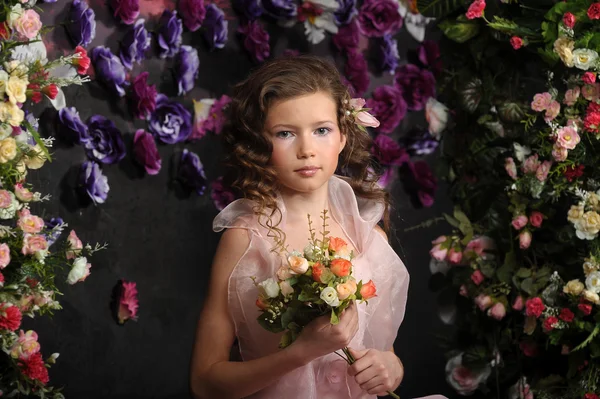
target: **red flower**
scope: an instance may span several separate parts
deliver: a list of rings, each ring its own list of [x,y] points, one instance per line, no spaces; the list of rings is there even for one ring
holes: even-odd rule
[[[27,87],[27,93],[28,95],[34,103],[38,103],[42,100],[42,96],[39,90],[40,90],[40,86],[38,84],[34,83],[30,83]]]
[[[75,49],[75,53],[78,54],[78,58],[73,58],[72,65],[77,67],[77,72],[82,75],[87,73],[87,71],[90,65],[90,59],[87,55],[87,51],[81,46],[77,46]]]
[[[582,79],[584,83],[591,84],[595,83],[596,79],[596,73],[592,72],[585,72],[582,78]]]
[[[483,16],[486,5],[485,0],[475,0],[469,7],[466,16],[469,19],[479,18]]]
[[[533,357],[537,356],[538,352],[538,348],[536,343],[534,342],[522,341],[519,345],[520,348],[525,355],[525,356],[529,357]]]
[[[28,377],[33,380],[36,380],[40,382],[45,385],[49,382],[49,378],[48,371],[44,364],[41,353],[38,352],[30,356],[26,359],[20,359],[19,364],[22,374]]]
[[[572,322],[574,318],[575,315],[574,314],[571,310],[567,308],[563,308],[559,316],[560,319],[566,322]]]
[[[526,301],[526,315],[529,316],[534,316],[537,318],[539,318],[545,308],[545,306],[542,301],[540,297],[536,297]]]
[[[513,36],[510,40],[510,43],[515,50],[516,50],[520,49],[523,45],[524,44],[523,39],[517,36]]]
[[[564,172],[564,175],[569,182],[572,182],[573,180],[582,176],[585,168],[585,166],[581,164],[575,167],[571,166],[567,167]]]
[[[568,12],[564,14],[563,19],[563,24],[567,27],[572,29],[574,26],[576,22],[576,18],[573,13]]]
[[[55,99],[58,94],[58,88],[55,84],[51,84],[47,86],[45,86],[42,90],[42,92],[51,99]]]
[[[597,394],[592,393],[588,393],[584,395],[584,399],[600,399],[600,395],[599,397]]]
[[[0,273],[0,287],[2,287],[4,285],[5,279],[2,273]]]
[[[8,27],[6,22],[2,22],[1,24],[0,22],[0,39],[7,40],[10,38],[10,28]]]
[[[592,20],[596,19],[600,19],[600,3],[593,3],[588,9],[587,13],[588,17]]]
[[[578,305],[578,309],[585,315],[590,315],[592,310],[592,305],[590,304],[585,303],[581,303]]]
[[[584,127],[586,131],[597,134],[600,133],[600,112],[596,112],[592,111],[590,113],[590,108],[589,106],[588,111],[589,112],[585,115],[584,122]]]
[[[555,316],[550,316],[544,320],[543,327],[544,331],[549,332],[553,330],[556,324],[559,321],[558,318],[554,317]]]
[[[20,310],[15,306],[11,304],[5,303],[0,306],[0,330],[6,329],[7,330],[14,331],[18,329],[20,325],[22,316]]]

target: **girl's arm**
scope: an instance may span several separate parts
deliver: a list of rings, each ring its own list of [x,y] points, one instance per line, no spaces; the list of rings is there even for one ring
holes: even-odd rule
[[[210,399],[217,398],[230,399],[246,397],[270,385],[289,372],[306,364],[316,358],[348,345],[357,328],[357,312],[353,306],[337,326],[330,326],[328,317],[318,319],[304,329],[309,334],[303,334],[291,345],[285,349],[261,358],[244,362],[235,362],[229,361],[230,350],[235,338],[234,326],[228,311],[228,280],[233,269],[249,245],[249,239],[247,231],[240,229],[229,229],[223,234],[214,258],[209,289],[198,324],[192,358],[190,383],[193,396],[197,399]]]

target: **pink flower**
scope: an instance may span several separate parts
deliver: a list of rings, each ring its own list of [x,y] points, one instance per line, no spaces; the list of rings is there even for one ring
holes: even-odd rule
[[[47,384],[49,381],[48,369],[44,366],[44,361],[42,358],[41,353],[37,352],[26,359],[21,359],[19,362],[19,366],[22,374],[28,377],[32,380],[37,380],[43,385]]]
[[[463,256],[462,251],[458,251],[453,248],[449,248],[451,249],[448,252],[448,260],[453,264],[459,264],[461,261]]]
[[[573,13],[567,12],[563,15],[563,24],[567,27],[572,29],[574,26],[576,22],[576,18]]]
[[[19,218],[17,222],[17,225],[23,232],[33,234],[39,233],[41,231],[45,224],[43,219],[35,215],[31,215],[29,210],[25,208],[19,212]]]
[[[596,73],[592,72],[585,72],[582,77],[583,82],[588,84],[592,84],[595,83],[596,79]]]
[[[513,310],[520,311],[524,308],[524,303],[523,298],[520,294],[514,301],[512,306]]]
[[[489,250],[495,249],[495,244],[493,240],[489,237],[485,236],[479,236],[472,239],[466,246],[464,251],[465,255],[470,255],[472,252],[476,255],[485,259],[486,257],[486,252]]]
[[[439,261],[443,261],[446,257],[448,252],[448,248],[446,247],[442,248],[442,244],[444,244],[448,238],[445,236],[441,236],[436,239],[431,243],[435,245],[434,246],[430,251],[430,256]]]
[[[66,254],[67,259],[73,259],[80,254],[81,250],[83,249],[83,245],[81,241],[76,234],[74,230],[71,230],[67,239],[67,241],[71,249],[67,251]]]
[[[114,16],[119,18],[123,23],[129,25],[133,24],[138,17],[140,12],[139,0],[111,0],[111,6],[114,11]]]
[[[544,216],[541,212],[537,211],[532,211],[529,217],[529,221],[531,225],[537,228],[541,227],[544,217]]]
[[[576,145],[580,142],[580,137],[574,127],[568,126],[562,128],[558,130],[557,134],[557,138],[556,145],[570,150],[574,149]]]
[[[540,182],[544,182],[546,180],[551,167],[552,163],[551,161],[544,161],[539,167],[536,172],[536,176],[537,178]]]
[[[483,16],[486,5],[486,2],[483,0],[476,0],[471,3],[465,16],[469,19],[472,19],[479,18]]]
[[[526,229],[522,231],[519,235],[519,242],[520,248],[524,250],[528,248],[529,248],[530,245],[532,240],[532,235],[530,231]]]
[[[29,202],[33,200],[33,193],[29,190],[28,189],[23,187],[24,186],[20,183],[16,183],[14,188],[15,194],[15,195],[20,201],[25,202]]]
[[[545,92],[543,93],[539,93],[535,95],[531,105],[532,110],[539,112],[545,111],[549,107],[552,102],[552,97],[550,93],[549,92]]]
[[[556,325],[559,321],[558,318],[554,317],[555,316],[550,316],[545,319],[543,323],[543,327],[544,331],[548,333],[549,332],[553,330],[556,326]]]
[[[489,364],[475,369],[470,369],[462,364],[463,353],[461,353],[448,360],[445,368],[446,374],[446,379],[453,389],[463,396],[467,396],[476,391],[480,384],[485,383],[491,372]]]
[[[522,167],[524,173],[535,173],[540,165],[540,164],[537,153],[533,155],[529,156],[525,161]]]
[[[468,292],[467,288],[464,284],[460,286],[459,290],[459,294],[464,297],[468,297]]]
[[[563,308],[560,313],[559,316],[560,320],[569,323],[573,321],[575,316],[573,312],[569,309],[567,308]]]
[[[223,95],[213,103],[210,109],[208,118],[204,122],[203,127],[205,131],[211,131],[217,135],[221,133],[223,129],[226,119],[225,113],[224,112],[230,103],[231,99],[228,95]]]
[[[506,309],[503,303],[498,302],[494,305],[488,310],[488,316],[489,316],[497,320],[499,320],[503,319],[506,314]]]
[[[353,98],[349,101],[349,105],[352,110],[357,111],[361,110],[365,105],[366,104],[366,100],[362,98]]]
[[[485,277],[481,271],[479,270],[477,270],[472,273],[471,278],[474,284],[479,285],[484,281]]]
[[[118,317],[119,323],[122,324],[126,321],[130,319],[137,320],[137,314],[139,306],[137,297],[138,293],[136,287],[136,282],[128,282],[122,279],[121,284],[121,292],[119,300]]]
[[[517,170],[516,165],[513,158],[509,157],[505,159],[505,167],[507,174],[514,180],[518,179],[517,178]]]
[[[552,121],[559,114],[560,110],[560,104],[557,100],[553,100],[550,104],[548,108],[546,109],[545,118],[546,121]]]
[[[510,43],[515,50],[516,50],[520,49],[523,45],[524,43],[523,39],[517,36],[513,36],[510,40]]]
[[[484,311],[489,308],[493,304],[492,299],[489,295],[481,294],[474,298],[474,303],[478,306],[481,311]]]
[[[368,112],[366,111],[360,111],[356,113],[355,117],[355,121],[358,125],[366,127],[371,127],[375,128],[379,127],[380,123],[375,117]]]
[[[9,303],[2,303],[0,306],[0,330],[7,330],[14,331],[18,329],[21,323],[22,316],[20,310],[15,306]]]
[[[138,129],[134,135],[133,144],[133,153],[137,162],[143,166],[147,174],[152,175],[158,174],[161,168],[162,162],[153,136],[142,129]]]
[[[580,303],[578,306],[578,308],[585,316],[590,315],[592,310],[592,306],[589,304],[584,303]]]
[[[44,236],[26,233],[24,235],[22,251],[23,255],[34,255],[44,257],[48,248],[48,244]]]
[[[588,84],[584,85],[581,89],[581,94],[586,100],[591,101],[596,101],[600,96],[600,83],[597,82],[592,85]]]
[[[0,243],[0,269],[4,269],[10,262],[11,261],[10,252],[10,248],[6,243],[2,243],[1,245]]]
[[[5,279],[3,274],[1,272],[0,275],[0,287],[1,289],[4,285]]]
[[[15,341],[10,351],[10,355],[14,358],[27,359],[32,355],[39,352],[40,348],[40,344],[38,342],[38,337],[37,332],[30,330],[25,333],[22,329],[19,334],[19,338]]]
[[[0,208],[4,209],[8,208],[12,205],[13,201],[13,199],[10,192],[6,190],[0,190]]]
[[[568,89],[565,94],[563,102],[568,106],[573,106],[576,102],[579,97],[581,90],[579,86],[577,86],[572,89]]]
[[[568,155],[568,151],[566,148],[559,146],[555,144],[553,148],[552,155],[555,161],[560,162],[564,161],[567,159]]]
[[[22,13],[20,17],[15,21],[13,28],[18,34],[19,38],[31,40],[37,36],[39,32],[42,27],[42,23],[38,13],[31,9],[28,9]]]
[[[523,215],[519,215],[512,220],[512,225],[516,230],[520,230],[527,225],[528,220],[527,216]]]
[[[526,315],[529,316],[534,316],[538,319],[540,317],[545,308],[545,306],[541,298],[537,297],[533,297],[535,298],[528,299],[526,302]]]

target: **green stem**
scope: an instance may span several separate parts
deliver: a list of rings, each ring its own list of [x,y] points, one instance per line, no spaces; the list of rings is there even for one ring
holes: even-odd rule
[[[350,365],[351,365],[356,361],[350,352],[348,347],[344,347],[342,350],[347,357],[343,359]],[[398,395],[393,392],[389,391],[386,391],[388,395],[395,399],[401,399]],[[338,356],[342,357],[343,358],[344,357],[338,354]]]

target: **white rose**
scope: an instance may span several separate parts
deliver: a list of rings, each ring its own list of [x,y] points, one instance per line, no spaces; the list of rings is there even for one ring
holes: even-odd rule
[[[285,281],[281,281],[279,284],[280,289],[282,294],[285,296],[291,295],[294,291],[294,289],[289,283],[286,279]]]
[[[439,140],[441,132],[445,129],[447,124],[448,118],[448,108],[442,103],[438,101],[434,98],[430,97],[426,104],[426,108],[425,113],[426,119],[429,125],[429,130],[432,136]]]
[[[491,373],[491,367],[487,364],[482,368],[478,370],[473,370],[466,367],[462,364],[462,359],[463,353],[461,353],[452,358],[447,362],[445,370],[446,372],[446,380],[460,395],[467,396],[473,393],[477,389],[480,384],[485,383]]]
[[[600,271],[596,271],[589,274],[586,279],[586,289],[597,294],[600,293]]]
[[[20,205],[15,196],[12,192],[9,191],[8,193],[11,199],[11,201],[10,205],[6,208],[0,208],[0,219],[11,219],[15,216],[16,212],[20,209]]]
[[[72,268],[68,275],[67,279],[67,283],[72,285],[78,282],[84,281],[86,277],[90,274],[90,270],[91,264],[87,263],[87,257],[79,257],[74,260]]]
[[[587,276],[591,273],[599,270],[599,266],[596,261],[592,258],[585,258],[585,261],[583,265],[583,270],[585,275]]]
[[[274,298],[278,296],[280,291],[278,283],[272,278],[268,278],[270,279],[265,280],[258,284],[258,288],[260,293],[263,297]]]
[[[296,274],[303,274],[307,271],[309,266],[308,261],[304,257],[298,256],[293,256],[293,255],[288,257],[288,262],[290,266],[290,269]]]
[[[590,291],[586,289],[586,290],[583,291],[583,295],[584,299],[595,304],[600,304],[600,297],[597,293]]]
[[[276,274],[279,280],[284,281],[282,280],[286,280],[290,278],[294,275],[288,266],[284,265],[283,265],[277,270]]]
[[[321,292],[320,297],[325,303],[332,307],[337,307],[340,303],[337,292],[333,287],[327,287]]]
[[[596,51],[588,49],[577,49],[572,52],[574,65],[576,67],[583,70],[588,70],[596,61],[598,57],[598,53]]]

